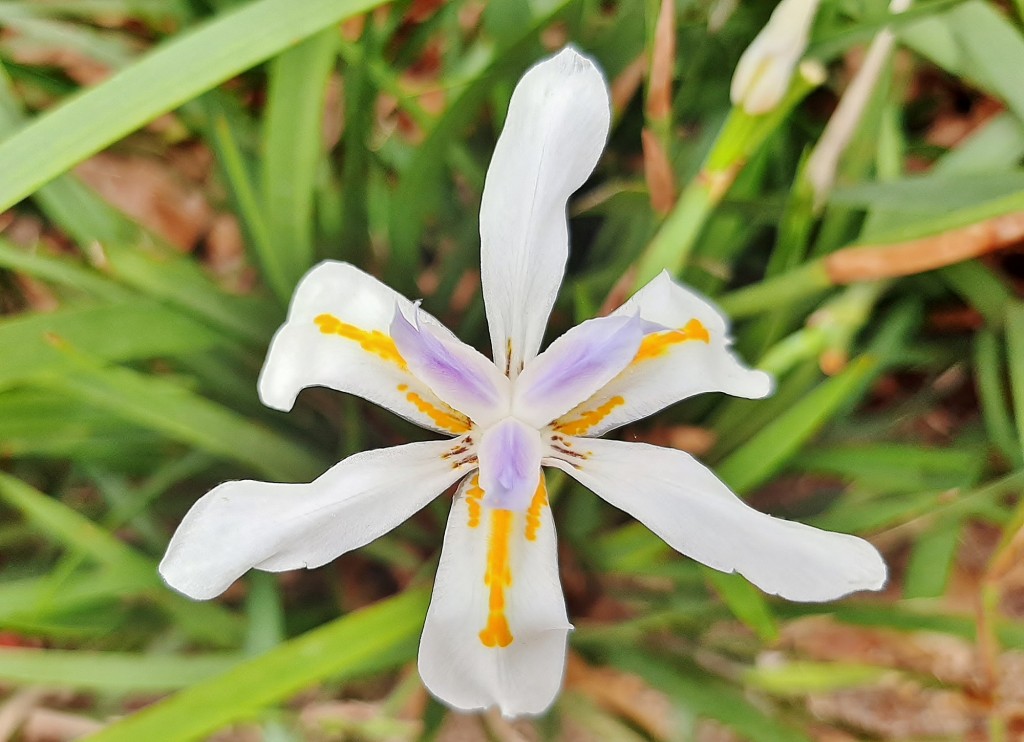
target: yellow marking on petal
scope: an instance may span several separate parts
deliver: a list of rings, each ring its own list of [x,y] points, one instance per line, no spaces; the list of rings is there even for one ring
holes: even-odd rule
[[[595,409],[583,413],[575,419],[556,423],[554,429],[558,432],[567,435],[577,436],[584,434],[599,423],[617,407],[626,403],[623,397],[616,395]]]
[[[479,475],[474,475],[469,486],[465,492],[465,496],[468,509],[468,521],[467,525],[471,528],[477,528],[480,524],[481,514],[482,510],[481,501],[484,496],[484,491],[479,486]]]
[[[661,356],[671,347],[682,342],[695,341],[710,342],[710,335],[704,324],[695,318],[689,321],[684,327],[663,332],[653,333],[645,337],[631,363],[633,365]]]
[[[541,525],[541,514],[543,509],[548,503],[548,497],[545,479],[543,472],[541,472],[538,486],[534,494],[530,505],[526,513],[526,523],[525,536],[528,541],[535,541]]]
[[[489,587],[488,619],[485,628],[479,632],[480,640],[485,647],[505,647],[511,644],[513,639],[505,613],[505,589],[511,585],[512,579],[510,564],[510,542],[514,513],[508,510],[497,509],[491,511],[491,530],[487,556],[487,565],[484,579],[485,585]]]
[[[313,319],[322,334],[329,335],[336,335],[356,342],[366,351],[396,365],[404,371],[409,369],[392,338],[378,330],[368,331],[342,321],[330,314],[321,314]]]
[[[406,394],[406,399],[416,407],[418,411],[430,418],[437,426],[456,434],[462,434],[470,431],[472,426],[471,421],[464,416],[450,408],[446,410],[437,407],[423,399],[421,395],[409,390]],[[404,384],[398,387],[399,392],[405,392],[409,387]]]

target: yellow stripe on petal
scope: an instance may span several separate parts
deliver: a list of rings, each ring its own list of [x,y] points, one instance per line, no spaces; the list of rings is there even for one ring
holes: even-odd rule
[[[539,482],[536,490],[526,514],[526,521],[525,536],[528,541],[535,541],[541,525],[541,514],[543,509],[548,503],[548,498],[545,479],[543,471],[540,476]]]
[[[511,644],[513,640],[505,612],[506,605],[505,592],[512,582],[510,563],[510,543],[514,513],[508,510],[492,510],[491,515],[491,530],[487,556],[487,564],[484,581],[489,588],[488,617],[486,626],[479,633],[479,639],[485,647],[505,647]]]
[[[597,425],[615,409],[626,402],[622,396],[614,396],[598,407],[593,410],[582,413],[579,417],[569,420],[557,422],[553,428],[558,432],[566,435],[575,436],[582,435]]]
[[[710,343],[710,335],[703,323],[694,318],[681,328],[664,332],[653,333],[645,337],[631,363],[633,365],[658,357],[667,352],[669,348],[677,344],[689,341],[700,341],[706,343]]]
[[[446,410],[437,407],[423,399],[418,393],[409,390],[408,385],[403,384],[398,386],[398,391],[406,393],[406,399],[416,407],[418,411],[430,418],[437,426],[456,434],[461,434],[471,431],[472,423],[468,418],[450,408]]]
[[[471,528],[477,528],[480,524],[482,509],[481,501],[484,495],[483,489],[479,487],[479,475],[474,475],[469,487],[466,490],[465,495],[468,512],[468,521],[467,525]]]
[[[321,314],[313,319],[322,334],[329,335],[336,335],[356,342],[366,351],[396,365],[403,370],[408,370],[407,364],[401,355],[392,339],[387,335],[377,330],[368,331],[342,321],[330,314]]]

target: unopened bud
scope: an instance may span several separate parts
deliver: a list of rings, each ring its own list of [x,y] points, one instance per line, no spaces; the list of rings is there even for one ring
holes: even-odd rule
[[[742,107],[745,112],[751,115],[763,114],[772,110],[786,94],[796,67],[807,47],[810,29],[820,0],[782,0],[772,14],[768,22],[741,57],[733,77],[730,92],[733,104]]]

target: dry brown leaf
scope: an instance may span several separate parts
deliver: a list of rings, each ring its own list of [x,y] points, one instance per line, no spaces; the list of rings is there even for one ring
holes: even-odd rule
[[[662,0],[655,28],[650,78],[646,109],[647,115],[651,120],[658,121],[667,119],[671,112],[671,86],[674,73],[676,50],[675,0]]]
[[[656,135],[646,128],[641,131],[641,136],[644,164],[644,172],[653,210],[658,214],[665,215],[672,209],[676,200],[676,191],[675,176],[666,151]]]
[[[570,652],[568,657],[565,684],[567,688],[585,695],[604,708],[626,719],[658,740],[669,739],[676,727],[675,713],[671,701],[666,695],[650,686],[639,676],[611,668],[591,666],[575,653]]]
[[[820,719],[839,724],[888,740],[903,740],[921,738],[963,739],[968,735],[984,732],[986,722],[986,714],[981,706],[956,691],[927,688],[916,682],[904,679],[893,679],[874,687],[845,690],[811,696],[806,700],[809,711]]]
[[[191,251],[210,227],[214,213],[203,192],[196,186],[188,182],[164,163],[142,156],[113,154],[104,152],[80,164],[75,170],[76,174],[97,191],[103,198],[172,245],[183,251]]]
[[[34,708],[27,717],[22,730],[22,739],[26,742],[62,742],[81,739],[102,729],[104,725],[96,720],[77,714],[45,708]]]
[[[13,35],[5,35],[3,46],[7,56],[19,63],[28,66],[58,67],[71,79],[84,86],[95,85],[110,77],[112,71],[109,66],[89,57],[69,45],[53,46]],[[8,28],[7,33],[14,33]]]
[[[830,280],[836,285],[916,274],[978,257],[987,253],[1013,245],[1024,240],[1024,212],[1014,212],[932,236],[897,243],[859,246],[840,249],[824,259],[824,266]]]
[[[642,85],[647,68],[647,60],[646,55],[642,54],[621,71],[610,83],[610,95],[613,111],[619,114],[627,107]]]

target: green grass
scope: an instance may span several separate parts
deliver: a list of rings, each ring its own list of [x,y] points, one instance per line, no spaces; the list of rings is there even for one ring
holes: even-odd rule
[[[0,9],[0,336],[0,640],[0,680],[7,688],[52,687],[84,691],[73,712],[111,723],[95,740],[198,740],[233,724],[257,723],[270,741],[304,739],[300,710],[322,698],[363,699],[377,704],[371,721],[347,720],[350,732],[375,740],[413,719],[431,739],[448,712],[422,696],[412,665],[447,507],[443,501],[364,550],[311,573],[248,577],[218,602],[195,604],[165,587],[154,571],[174,527],[197,497],[227,478],[307,481],[351,451],[409,441],[422,434],[370,405],[320,390],[305,392],[289,416],[264,409],[255,394],[259,365],[297,279],[321,258],[349,260],[422,302],[477,348],[487,347],[482,300],[472,281],[479,264],[477,215],[484,175],[514,84],[525,69],[565,40],[596,57],[619,92],[609,146],[595,174],[571,204],[572,253],[550,337],[591,316],[627,273],[636,284],[666,268],[713,297],[732,315],[738,352],[776,376],[777,392],[761,402],[712,395],[684,402],[627,432],[645,438],[656,426],[698,426],[711,434],[701,456],[737,491],[774,513],[873,539],[890,559],[893,583],[883,596],[858,596],[837,605],[789,605],[671,553],[658,539],[567,480],[552,488],[572,617],[578,628],[571,647],[591,666],[632,674],[657,692],[680,740],[711,719],[749,740],[811,740],[820,724],[836,724],[859,738],[885,737],[869,718],[821,721],[808,709],[807,696],[921,680],[922,670],[874,658],[807,656],[786,643],[797,620],[827,614],[854,641],[871,627],[913,640],[920,631],[1017,652],[1024,646],[1024,616],[965,562],[964,551],[1013,558],[1024,460],[1024,317],[1019,260],[1004,252],[903,277],[839,284],[830,270],[843,248],[925,238],[1024,210],[1024,38],[1020,3],[927,1],[894,20],[881,0],[823,4],[809,49],[830,71],[823,86],[798,81],[777,111],[759,118],[731,110],[727,89],[736,60],[768,17],[770,3],[742,3],[714,32],[707,26],[713,3],[677,3],[673,101],[667,120],[650,121],[644,111],[649,80],[622,85],[653,50],[658,2],[558,0],[441,4],[347,0],[9,0]],[[157,163],[238,228],[242,253],[206,224],[200,242],[183,251],[166,244],[153,225],[84,181],[74,167],[99,152]],[[846,61],[891,20],[899,52],[886,59],[822,204],[813,200],[805,166],[852,71]],[[547,739],[574,725],[599,738],[666,739],[651,726],[575,684],[535,728]],[[667,215],[654,212],[645,183],[640,141],[646,125],[664,141],[680,196]],[[955,693],[986,693],[942,677],[926,681]],[[1010,722],[994,713],[984,721],[997,739]],[[978,629],[973,604],[985,597],[985,623]],[[82,84],[83,69],[105,73]]]

